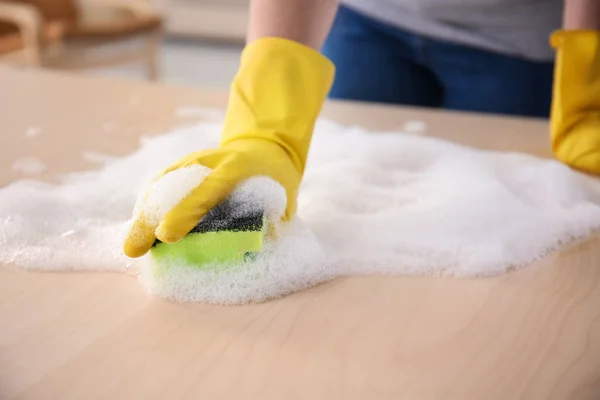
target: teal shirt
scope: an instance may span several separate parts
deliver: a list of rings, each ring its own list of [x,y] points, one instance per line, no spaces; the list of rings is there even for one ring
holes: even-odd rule
[[[341,0],[341,3],[384,23],[432,38],[538,61],[548,61],[554,59],[554,53],[549,44],[549,34],[561,27],[563,0]]]

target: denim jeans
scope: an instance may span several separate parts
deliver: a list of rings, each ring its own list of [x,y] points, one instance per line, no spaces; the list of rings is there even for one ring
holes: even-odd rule
[[[446,109],[539,117],[549,117],[552,92],[554,62],[529,61],[525,59],[435,40],[408,32],[374,20],[341,5],[322,52],[336,64],[336,77],[330,93],[330,98],[442,108]]]

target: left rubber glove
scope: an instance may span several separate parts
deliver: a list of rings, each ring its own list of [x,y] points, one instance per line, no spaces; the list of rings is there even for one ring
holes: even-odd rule
[[[556,61],[554,75],[553,100],[551,114],[551,141],[553,151],[558,160],[574,168],[593,174],[600,174],[600,31],[557,31],[551,37],[551,44],[556,50]]]

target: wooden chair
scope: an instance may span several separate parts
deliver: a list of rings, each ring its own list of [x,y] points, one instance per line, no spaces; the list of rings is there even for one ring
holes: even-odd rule
[[[47,68],[78,69],[137,63],[145,65],[147,77],[152,80],[158,79],[158,61],[163,22],[161,17],[149,4],[146,0],[59,0],[16,0],[8,1],[0,0],[0,61]]]

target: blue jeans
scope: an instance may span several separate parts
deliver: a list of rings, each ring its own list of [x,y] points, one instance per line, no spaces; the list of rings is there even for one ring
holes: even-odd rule
[[[405,31],[377,21],[356,12],[347,7],[341,6],[322,52],[336,64],[336,77],[330,93],[330,98],[431,107],[478,112],[539,117],[549,117],[553,80],[553,62],[536,62],[469,47],[431,39]]]

